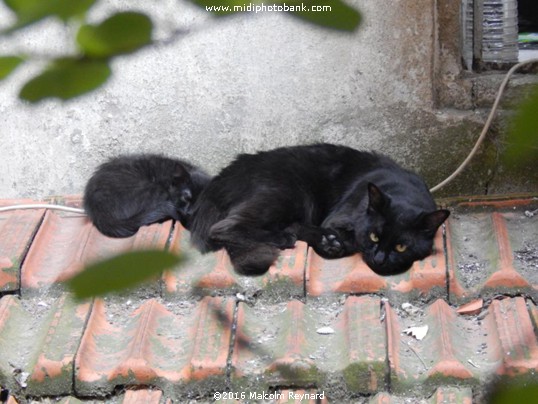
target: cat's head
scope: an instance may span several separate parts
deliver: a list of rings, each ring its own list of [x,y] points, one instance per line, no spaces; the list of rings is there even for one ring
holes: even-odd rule
[[[423,259],[432,253],[433,239],[439,227],[449,216],[449,210],[418,211],[411,206],[407,207],[393,203],[388,195],[384,194],[378,187],[370,183],[368,187],[368,204],[364,222],[361,226],[360,233],[356,233],[358,243],[364,260],[373,271],[380,275],[394,275],[402,273],[409,269],[415,261]]]

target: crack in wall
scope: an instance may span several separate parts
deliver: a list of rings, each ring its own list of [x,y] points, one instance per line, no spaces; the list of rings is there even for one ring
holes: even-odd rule
[[[500,150],[499,146],[497,142],[493,142],[493,146],[495,151],[495,157],[492,165],[488,169],[487,173],[488,177],[485,182],[485,187],[484,192],[485,196],[490,194],[490,187],[499,172],[500,162]]]

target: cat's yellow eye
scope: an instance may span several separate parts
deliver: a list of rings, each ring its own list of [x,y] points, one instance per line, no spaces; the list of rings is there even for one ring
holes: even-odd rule
[[[372,232],[369,236],[371,241],[375,243],[378,243],[379,242],[379,238],[376,234]]]
[[[395,246],[395,250],[400,253],[402,253],[406,251],[407,247],[407,246],[402,244],[398,244]]]

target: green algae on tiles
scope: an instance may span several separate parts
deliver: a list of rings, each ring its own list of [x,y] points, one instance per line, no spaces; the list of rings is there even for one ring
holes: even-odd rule
[[[69,394],[73,389],[74,365],[75,357],[83,332],[86,321],[90,311],[90,303],[78,304],[70,296],[63,294],[60,298],[52,300],[50,311],[44,319],[34,340],[35,347],[32,359],[29,364],[29,374],[27,393],[34,395],[62,395]]]
[[[348,390],[357,393],[365,394],[372,393],[382,390],[385,386],[388,372],[385,328],[380,320],[380,301],[379,297],[363,296],[359,297],[351,296],[346,299],[343,311],[340,316],[339,329],[343,331],[341,336],[342,342],[336,345],[346,349],[341,361],[348,365],[342,369],[344,379]]]
[[[89,304],[78,305],[64,295],[58,299],[44,296],[37,298],[26,298],[22,301],[12,295],[3,297],[0,301],[0,318],[3,322],[0,326],[0,385],[10,389],[15,394],[20,393],[34,395],[65,395],[73,392],[73,380],[74,358],[83,330],[86,317],[89,311]]]
[[[18,381],[23,374],[27,374],[26,367],[26,360],[28,348],[21,345],[21,341],[32,340],[30,331],[31,323],[31,319],[21,306],[19,299],[12,295],[6,295],[0,299],[0,385],[4,388],[8,389],[13,393],[20,391],[21,387]]]
[[[237,329],[233,354],[232,386],[236,389],[268,388],[274,386],[291,386],[306,387],[314,385],[320,386],[322,379],[322,375],[313,356],[315,355],[316,343],[320,338],[315,331],[317,322],[310,309],[300,301],[291,301],[286,304],[282,303],[273,305],[263,304],[250,307],[241,303],[238,310],[237,319]]]
[[[344,369],[343,374],[348,390],[357,393],[366,394],[381,391],[386,387],[387,367],[385,362],[368,362],[364,361],[360,362],[352,363]]]
[[[0,257],[0,292],[13,292],[17,291],[20,287],[19,274],[20,262],[17,258]]]

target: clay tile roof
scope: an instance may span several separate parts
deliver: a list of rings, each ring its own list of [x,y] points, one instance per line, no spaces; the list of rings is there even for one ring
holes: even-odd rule
[[[302,242],[283,252],[268,274],[254,279],[235,275],[225,252],[203,255],[190,248],[188,231],[169,221],[146,227],[129,239],[110,239],[100,234],[83,215],[52,210],[21,210],[0,212],[0,401],[80,403],[89,400],[122,403],[223,402],[320,403],[343,402],[390,403],[394,402],[477,403],[491,380],[525,381],[538,379],[538,200],[530,199],[453,203],[451,217],[435,239],[435,253],[400,276],[380,277],[368,269],[359,255],[331,261],[320,258]],[[76,302],[61,282],[79,271],[89,262],[130,250],[151,247],[188,255],[187,263],[125,294]],[[80,198],[68,197],[61,202],[80,207]],[[3,200],[0,206],[29,201]]]

